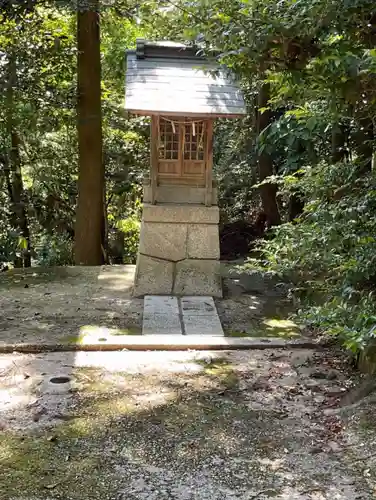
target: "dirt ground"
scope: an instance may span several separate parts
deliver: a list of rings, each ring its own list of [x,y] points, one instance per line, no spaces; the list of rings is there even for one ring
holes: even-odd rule
[[[323,350],[267,351],[236,352],[149,352],[16,354],[0,355],[0,471],[0,498],[6,500],[229,500],[237,499],[332,500],[360,500],[376,498],[375,454],[376,432],[374,416],[375,402],[369,399],[352,407],[340,408],[341,397],[356,380],[342,356]]]
[[[81,267],[37,268],[11,271],[0,274],[0,308],[2,312],[0,322],[0,345],[7,342],[20,343],[76,341],[80,336],[84,327],[93,326],[141,331],[143,302],[141,299],[133,299],[130,294],[134,273],[134,266],[106,266],[102,267]]]
[[[135,266],[104,266],[102,267],[79,267],[37,268],[9,271],[0,274],[0,345],[8,343],[77,343],[89,329],[110,329],[118,335],[141,334],[142,324],[143,300],[131,297]],[[234,274],[234,264],[223,264],[224,290],[224,298],[215,301],[226,336],[262,336],[295,337],[300,335],[299,328],[287,318],[291,307],[289,302],[273,283],[268,283],[260,277]]]

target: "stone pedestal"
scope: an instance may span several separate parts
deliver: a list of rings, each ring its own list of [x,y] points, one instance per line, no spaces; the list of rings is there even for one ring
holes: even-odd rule
[[[185,204],[204,204],[205,202],[206,188],[204,187],[185,185],[174,185],[162,185],[156,186],[155,201],[162,204],[169,203],[179,204],[183,199]],[[152,203],[152,190],[149,176],[145,176],[143,187],[143,199],[144,203]],[[218,201],[218,194],[217,183],[215,179],[213,179],[212,187],[211,204],[213,206],[217,205]]]
[[[134,296],[155,295],[208,295],[216,297],[222,297],[222,288],[219,258],[219,210],[217,206],[208,207],[201,205],[185,204],[162,204],[156,205],[144,204],[134,289]]]

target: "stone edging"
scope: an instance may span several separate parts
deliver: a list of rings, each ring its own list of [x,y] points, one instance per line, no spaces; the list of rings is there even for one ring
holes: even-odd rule
[[[0,354],[16,352],[21,353],[65,352],[86,351],[120,351],[124,350],[141,351],[173,351],[196,350],[248,350],[271,349],[293,349],[297,348],[318,349],[324,347],[320,344],[309,339],[290,340],[286,340],[266,338],[234,338],[201,336],[164,335],[146,336],[134,335],[121,340],[123,341],[110,339],[110,342],[104,342],[97,340],[87,340],[86,342],[69,344],[59,343],[9,343],[0,345]]]

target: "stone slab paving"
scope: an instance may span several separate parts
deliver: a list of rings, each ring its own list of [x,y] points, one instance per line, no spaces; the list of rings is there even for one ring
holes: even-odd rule
[[[224,334],[213,299],[212,297],[185,297],[181,299],[182,316],[185,335],[191,335],[225,336]]]
[[[144,305],[143,326],[142,335],[194,335],[217,336],[224,336],[224,334],[213,299],[212,297],[186,297],[180,298],[169,296],[145,296]]]
[[[164,335],[169,334],[174,335],[178,335],[182,334],[181,319],[180,319],[178,299],[176,297],[168,296],[145,296],[144,303],[144,308],[142,334],[147,335],[153,334],[156,335]]]

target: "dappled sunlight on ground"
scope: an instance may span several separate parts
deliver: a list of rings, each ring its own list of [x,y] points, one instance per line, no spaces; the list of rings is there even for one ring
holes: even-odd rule
[[[298,325],[293,322],[294,321],[283,319],[264,319],[261,323],[261,328],[265,332],[265,336],[279,337],[286,338],[298,337],[301,335],[301,331]]]
[[[371,479],[366,482],[355,449],[346,448],[347,428],[341,427],[339,417],[327,416],[323,411],[333,403],[333,396],[348,387],[350,375],[342,370],[340,360],[329,378],[326,353],[297,349],[293,351],[281,350],[223,352],[63,352],[24,355],[18,354],[0,355],[0,465],[1,471],[0,498],[23,500],[65,499],[70,500],[225,500],[239,499],[340,500],[369,498]],[[108,342],[140,333],[143,301],[132,298],[130,293],[134,270],[131,265],[111,268],[71,268],[6,277],[0,284],[7,292],[0,297],[2,311],[0,342],[37,340],[65,343]],[[215,302],[228,335],[294,338],[300,335],[299,327],[288,318],[292,305],[267,290],[259,294],[244,293]],[[58,384],[51,383],[52,376],[68,377],[68,381]],[[355,428],[353,441],[362,439]]]
[[[87,344],[91,338],[98,342],[108,342],[103,338],[141,334],[142,328],[143,299],[131,297],[135,270],[135,266],[118,266],[49,268],[39,268],[6,272],[0,275],[0,288],[7,291],[0,296],[0,307],[3,313],[0,319],[0,344],[14,343]],[[225,292],[225,298],[216,300],[216,305],[226,337],[275,337],[284,339],[296,338],[302,333],[289,319],[291,305],[273,284],[258,277],[258,283],[253,283],[254,278],[245,280],[243,272],[240,279],[226,274],[224,285],[225,290],[232,285],[232,293]],[[258,293],[253,292],[257,287],[261,287]]]
[[[0,366],[18,368],[17,374],[27,373],[28,378],[14,380],[28,394],[27,382],[36,401],[22,409],[9,408],[1,416],[4,431],[0,437],[0,464],[3,476],[0,485],[0,497],[45,500],[47,490],[53,499],[62,497],[71,500],[177,500],[284,499],[295,500],[369,498],[366,488],[362,474],[349,462],[345,431],[334,435],[331,430],[332,421],[323,415],[322,404],[331,390],[344,384],[349,375],[337,370],[335,378],[312,378],[310,373],[327,370],[325,355],[308,350],[284,351],[283,350],[235,352],[154,352],[76,353],[73,359],[68,353],[53,353],[42,355],[14,355]],[[58,373],[71,377],[69,388],[54,394],[45,380]],[[332,453],[333,441],[340,447],[340,452]],[[8,372],[7,377],[15,376],[16,372]]]
[[[135,265],[128,265],[126,266],[104,266],[102,271],[98,277],[98,285],[104,290],[108,290],[122,292],[132,289],[135,271]]]
[[[141,330],[143,301],[132,298],[131,293],[133,282],[134,266],[103,266],[101,267],[73,267],[27,270],[8,271],[0,275],[0,289],[7,290],[0,294],[0,306],[3,313],[0,319],[0,344],[11,343],[73,343],[80,338],[80,328],[85,325],[93,325],[120,331],[136,329]]]

